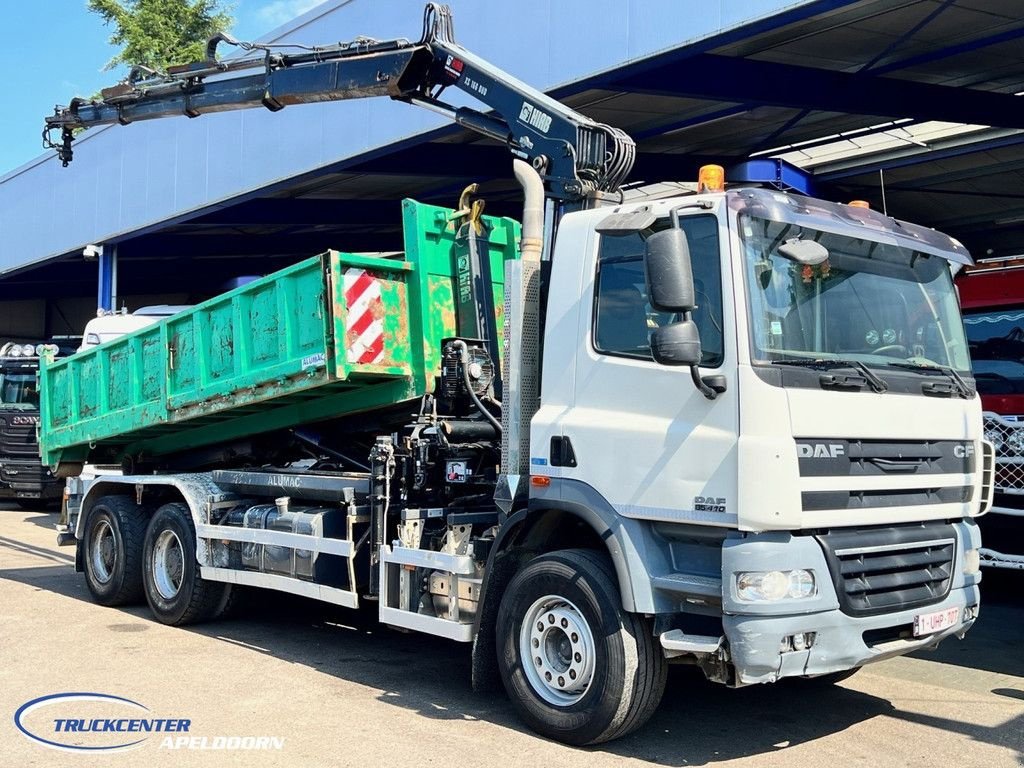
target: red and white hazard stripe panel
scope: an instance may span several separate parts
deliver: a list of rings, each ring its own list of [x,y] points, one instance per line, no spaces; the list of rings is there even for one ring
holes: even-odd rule
[[[349,363],[373,364],[381,361],[384,356],[384,329],[382,319],[384,314],[380,282],[365,270],[352,267],[344,272],[344,292],[347,308],[346,336],[347,358]]]

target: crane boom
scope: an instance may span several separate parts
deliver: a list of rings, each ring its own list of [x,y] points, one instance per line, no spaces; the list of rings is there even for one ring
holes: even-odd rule
[[[591,120],[501,70],[455,43],[451,11],[447,6],[430,3],[425,8],[423,34],[418,43],[403,39],[381,41],[361,37],[349,42],[285,53],[272,46],[239,42],[224,33],[209,40],[205,60],[159,73],[137,66],[123,83],[102,91],[100,100],[75,99],[46,118],[43,144],[56,150],[65,167],[72,161],[72,145],[77,129],[183,115],[193,117],[212,112],[261,107],[276,111],[290,105],[383,96],[438,111],[462,126],[504,143],[512,154],[531,163],[543,176],[548,197],[564,201],[578,200],[596,192],[616,192],[632,169],[635,153],[633,140],[621,130]],[[444,90],[451,86],[464,91],[494,111],[487,113],[467,107],[456,107],[440,99]],[[224,42],[261,55],[218,60],[217,49]],[[54,129],[62,132],[57,142],[51,139]]]

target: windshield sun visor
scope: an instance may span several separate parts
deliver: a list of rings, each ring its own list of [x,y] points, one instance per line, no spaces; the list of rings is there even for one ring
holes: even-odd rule
[[[855,238],[861,237],[940,257],[953,263],[971,266],[974,262],[966,248],[956,240],[940,232],[896,219],[867,208],[857,207],[763,189],[743,189],[728,195],[731,210],[754,217],[789,223],[802,227]]]

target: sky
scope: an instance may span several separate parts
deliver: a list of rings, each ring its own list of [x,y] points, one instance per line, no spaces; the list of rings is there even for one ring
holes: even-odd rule
[[[75,95],[87,96],[116,83],[125,74],[124,70],[105,71],[104,66],[118,51],[107,43],[112,29],[103,25],[101,18],[87,10],[86,0],[6,0],[3,11],[5,68],[9,82],[0,112],[0,177],[42,154],[41,133],[44,116],[51,113],[55,104],[65,104]],[[322,0],[234,0],[232,35],[240,39],[255,39],[317,5]]]

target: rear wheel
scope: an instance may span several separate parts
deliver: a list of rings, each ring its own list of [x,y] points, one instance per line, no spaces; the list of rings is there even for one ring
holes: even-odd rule
[[[667,666],[645,618],[623,611],[614,572],[605,555],[587,550],[564,550],[533,559],[512,579],[502,599],[497,622],[499,665],[504,685],[523,719],[537,732],[563,742],[580,745],[600,743],[621,737],[642,726],[654,712],[664,691]]]
[[[124,496],[107,496],[98,500],[90,512],[85,527],[83,546],[83,563],[87,587],[97,603],[108,606],[117,606],[139,602],[143,594],[142,563],[144,533],[146,529],[145,511]]]
[[[194,527],[188,507],[181,503],[168,503],[159,508],[150,522],[145,535],[145,546],[143,556],[143,580],[146,598],[153,613],[160,622],[171,625],[183,625],[211,619],[226,609],[230,600],[231,585],[205,580],[200,576],[196,554],[196,539]]]

